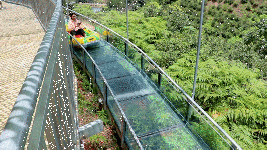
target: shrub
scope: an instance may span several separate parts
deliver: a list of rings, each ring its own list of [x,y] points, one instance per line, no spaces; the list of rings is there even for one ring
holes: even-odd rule
[[[264,12],[260,9],[259,9],[255,12],[259,15],[262,15],[263,13]]]
[[[248,0],[241,0],[241,3],[244,4],[248,2]]]
[[[253,5],[254,9],[255,8],[259,6],[259,2],[254,2]]]
[[[246,8],[247,11],[250,11],[251,9],[251,5],[249,3]]]
[[[182,31],[184,26],[190,25],[189,24],[189,22],[188,15],[178,10],[174,10],[170,16],[167,21],[167,25],[170,31]]]
[[[229,11],[230,13],[233,12],[233,8],[231,7],[229,7],[228,9],[228,13]]]
[[[222,5],[220,3],[217,7],[217,11],[218,10],[222,9]]]
[[[255,3],[255,0],[249,0],[252,5]]]
[[[235,7],[237,7],[238,6],[238,2],[236,0],[233,5]]]
[[[239,19],[236,14],[230,14],[229,17],[231,20],[239,21]]]
[[[199,9],[198,8],[198,6],[200,6],[197,2],[193,2],[191,3],[190,4],[191,8],[195,10]]]
[[[201,61],[199,68],[201,68],[198,73],[198,81],[202,81],[196,87],[202,90],[200,90],[196,93],[195,98],[202,105],[204,109],[209,108],[213,108],[224,105],[234,109],[234,108],[246,106],[248,107],[251,105],[247,103],[251,101],[252,97],[247,96],[247,94],[253,95],[257,99],[263,101],[267,97],[266,92],[265,86],[262,80],[257,80],[260,76],[259,70],[247,69],[247,66],[240,63],[233,62],[231,63],[224,61],[209,58],[205,61]],[[193,76],[191,76],[194,71],[194,63],[195,63],[193,55],[184,55],[184,57],[177,59],[176,63],[168,68],[167,71],[179,85],[181,85],[186,92],[192,91],[192,87],[188,83],[192,80]],[[216,52],[221,51],[216,48]],[[256,104],[254,107],[258,107]],[[234,86],[236,88],[231,88]],[[207,56],[210,57],[210,54]]]
[[[230,4],[228,5],[232,5],[234,2],[234,0],[226,0],[223,2]]]
[[[227,10],[229,6],[227,4],[223,4],[222,8],[224,11],[228,11]]]
[[[145,17],[153,17],[160,16],[161,14],[161,6],[156,2],[152,2],[150,3],[145,7],[144,14]]]
[[[208,14],[212,16],[214,16],[216,14],[216,10],[211,7],[208,11]]]

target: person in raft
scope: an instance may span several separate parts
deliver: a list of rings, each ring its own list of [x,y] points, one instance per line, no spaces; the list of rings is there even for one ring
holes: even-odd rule
[[[81,35],[85,37],[85,35],[86,35],[84,30],[82,29],[85,29],[84,25],[75,17],[77,17],[76,14],[72,13],[69,14],[70,18],[70,19],[68,23],[68,30],[70,31],[71,35]]]

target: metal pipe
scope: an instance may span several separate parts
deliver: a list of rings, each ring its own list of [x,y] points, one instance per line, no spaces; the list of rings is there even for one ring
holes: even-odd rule
[[[125,41],[125,56],[127,56],[128,52],[128,45]]]
[[[104,109],[106,110],[107,109],[107,105],[108,93],[107,87],[105,83],[104,84]]]
[[[162,78],[161,80],[162,76],[160,72],[158,72],[158,73],[158,88],[160,89]]]
[[[109,34],[107,34],[107,38],[106,41],[109,42]]]
[[[126,18],[127,32],[127,38],[129,41],[128,28],[128,0],[126,0]]]
[[[202,0],[201,10],[200,21],[200,26],[199,30],[198,43],[197,53],[196,62],[195,70],[194,79],[193,87],[192,96],[192,100],[194,100],[195,92],[196,85],[197,75],[198,68],[199,58],[200,53],[201,39],[202,28],[203,20],[204,9],[205,5],[204,7],[205,0]],[[192,112],[192,108],[189,104],[188,111],[187,120],[188,122],[191,117]]]
[[[83,50],[82,54],[83,60],[83,67],[86,68],[86,63],[85,52]]]
[[[141,55],[141,70],[145,71],[144,70],[144,57],[145,56]]]
[[[128,0],[126,0],[126,22],[127,34],[127,38],[129,41],[128,27]],[[128,51],[128,43],[125,42],[126,46],[125,44],[125,54],[127,57]]]
[[[202,0],[201,13],[200,23],[199,34],[198,41],[197,56],[196,60],[195,73],[194,80],[193,89],[192,100],[194,100],[195,92],[196,85],[197,75],[198,68],[199,58],[200,53],[201,39],[202,28],[203,20],[204,9],[205,5],[204,7],[205,0]]]
[[[121,147],[123,147],[125,140],[126,126],[126,124],[123,117],[121,119]]]

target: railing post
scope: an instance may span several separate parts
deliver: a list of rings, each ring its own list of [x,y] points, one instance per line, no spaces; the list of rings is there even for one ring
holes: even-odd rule
[[[125,136],[126,135],[124,135],[126,131],[126,124],[124,119],[122,115],[121,122],[121,137],[122,135],[121,140],[121,146],[123,149],[125,138],[124,140]]]
[[[107,86],[105,82],[104,85],[104,90],[103,88],[104,92],[104,103],[103,101],[104,105],[104,108],[106,111],[107,107],[107,97],[108,99],[107,92]]]
[[[73,50],[73,46],[72,37],[70,35],[70,43],[71,41],[70,46],[71,54],[73,55],[74,54]]]
[[[141,55],[141,70],[145,71],[144,70],[144,57],[142,53]]]
[[[198,40],[197,55],[196,62],[195,71],[194,80],[193,87],[192,98],[194,101],[195,93],[196,83],[197,77],[198,65],[200,52],[201,40],[202,26],[203,22],[204,6],[205,8],[204,2],[205,4],[205,0],[202,0],[201,10],[200,21],[199,33]],[[191,116],[192,110],[192,108],[189,103],[188,113],[187,120],[188,122]]]
[[[191,117],[192,113],[192,109],[193,109],[191,105],[189,104],[191,103],[188,103],[187,116],[187,122],[189,122],[189,120]]]
[[[109,42],[109,34],[107,34],[107,42]],[[106,31],[109,32],[109,30]]]
[[[127,57],[128,53],[128,43],[125,42],[125,54]]]
[[[158,72],[158,88],[160,88],[161,84],[161,80],[162,76],[160,72]]]
[[[74,54],[74,48],[73,43],[73,39],[70,35],[70,42],[71,52],[73,56]]]
[[[83,66],[85,69],[86,65],[85,63],[86,61],[85,52],[83,48],[83,54],[82,52],[83,60]]]
[[[93,75],[95,84],[97,84],[96,81],[96,67],[94,63],[93,64]]]

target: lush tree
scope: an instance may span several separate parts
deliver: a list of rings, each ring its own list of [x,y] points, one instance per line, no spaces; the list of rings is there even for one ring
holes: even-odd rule
[[[151,57],[162,67],[167,68],[177,61],[176,60],[182,56],[182,54],[187,53],[192,50],[196,49],[197,43],[197,30],[193,28],[195,27],[190,26],[186,26],[185,28],[184,26],[184,31],[181,33],[173,33],[165,34],[162,39],[157,40],[155,44],[155,51],[158,53],[151,53]],[[172,36],[170,37],[167,36]]]
[[[267,134],[266,122],[267,118],[267,114],[265,110],[267,106],[267,92],[266,88],[267,84],[264,80],[259,79],[261,75],[259,70],[255,70],[247,69],[247,67],[241,63],[233,62],[235,61],[230,62],[209,58],[206,60],[201,60],[199,63],[199,69],[198,73],[195,100],[198,103],[207,111],[212,112],[211,116],[219,116],[216,120],[244,149],[260,149],[265,146]],[[191,93],[192,91],[194,75],[195,57],[193,52],[189,54],[184,54],[184,56],[176,61],[176,63],[169,67],[166,71],[187,93]]]
[[[152,3],[148,3],[144,8],[144,16],[147,17],[154,17],[161,16],[162,14],[161,9],[163,8],[156,2],[150,2]]]
[[[108,0],[107,3],[108,6],[110,10],[125,11],[126,7],[126,1],[124,0]],[[128,6],[128,10],[136,10],[144,6],[145,5],[145,1],[143,0],[127,0]]]
[[[93,11],[90,5],[86,4],[81,5],[77,4],[74,4],[73,6],[73,10],[77,12],[79,12],[84,15],[87,16],[89,16],[91,18],[96,18],[96,15]],[[81,19],[80,17],[79,19]]]
[[[231,62],[230,65],[227,61],[219,60],[215,60],[210,58],[200,62],[199,66],[197,91],[195,99],[206,109],[211,109],[223,107],[234,108],[238,107],[251,108],[251,105],[244,100],[243,100],[246,95],[248,95],[257,89],[256,91],[262,91],[259,93],[253,93],[260,98],[264,98],[267,96],[265,92],[264,88],[264,82],[257,81],[257,84],[262,85],[261,87],[252,87],[255,86],[254,80],[258,79],[260,76],[259,70],[250,70],[245,66],[240,63]],[[195,60],[195,56],[185,54],[183,58],[178,59],[174,65],[169,67],[168,71],[170,74],[177,82],[180,85],[190,94],[192,90],[192,84],[194,73]]]
[[[179,0],[147,0],[147,3],[152,2],[156,2],[160,4],[161,5],[165,5],[170,4],[177,1],[181,1]]]
[[[176,9],[171,11],[169,16],[167,20],[168,31],[169,30],[173,32],[180,31],[182,31],[183,30],[185,26],[189,26],[190,24],[189,20],[188,15],[187,15],[178,9]]]
[[[169,33],[166,29],[166,22],[163,18],[159,17],[149,17],[145,18],[143,12],[137,11],[130,11],[129,14],[129,40],[131,41],[146,52],[149,52],[155,50],[155,44],[157,40],[161,39],[164,35]],[[125,37],[126,37],[126,15],[116,11],[109,11],[111,12],[104,14],[106,15],[101,18],[103,24],[108,26],[112,28],[112,29]]]
[[[259,22],[254,25],[256,27],[251,30],[245,35],[245,45],[246,43],[249,47],[249,48],[254,50],[257,51],[258,54],[262,56],[260,57],[263,58],[267,57],[267,16],[266,19],[263,19]]]
[[[120,11],[123,9],[125,9],[126,6],[125,1],[117,0],[108,0],[107,3],[108,7],[111,9],[112,9]]]

